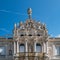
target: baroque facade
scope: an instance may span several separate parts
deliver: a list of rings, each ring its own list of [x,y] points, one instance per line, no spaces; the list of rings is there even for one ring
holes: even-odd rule
[[[7,59],[12,60],[60,60],[60,38],[55,38],[49,37],[47,29],[45,24],[39,23],[41,22],[35,22],[37,21],[33,20],[31,16],[32,12],[31,8],[29,8],[27,12],[28,12],[28,14],[29,18],[27,19],[25,23],[21,22],[20,23],[18,27],[15,23],[14,27],[13,36],[12,38],[6,38],[0,37],[0,60],[9,60]]]

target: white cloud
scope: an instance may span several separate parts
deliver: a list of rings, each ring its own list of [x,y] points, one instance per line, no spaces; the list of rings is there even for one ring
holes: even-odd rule
[[[20,14],[20,12],[16,12],[7,10],[0,10],[0,12],[12,13],[13,14],[25,15],[27,14]]]
[[[3,28],[0,29],[2,31],[9,32],[7,29]]]
[[[56,36],[56,37],[60,37],[60,34]]]
[[[49,34],[49,37],[53,37],[53,34]]]

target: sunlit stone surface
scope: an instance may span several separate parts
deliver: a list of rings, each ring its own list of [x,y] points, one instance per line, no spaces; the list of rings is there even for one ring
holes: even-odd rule
[[[48,31],[45,24],[41,23],[42,22],[37,22],[37,20],[32,19],[32,9],[30,8],[29,7],[27,11],[28,15],[28,19],[26,19],[25,23],[22,22],[21,21],[17,27],[17,24],[14,25],[13,36],[13,37],[6,38],[0,37],[0,60],[60,60],[60,38],[55,38],[49,37]]]

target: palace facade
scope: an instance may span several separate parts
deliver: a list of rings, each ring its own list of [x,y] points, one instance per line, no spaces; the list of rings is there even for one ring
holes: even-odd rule
[[[18,27],[15,23],[14,27],[13,36],[12,38],[6,38],[0,37],[0,60],[60,60],[60,38],[55,38],[49,37],[47,27],[46,29],[46,25],[39,22],[36,22],[33,18],[32,20],[32,16],[31,18],[32,11],[30,7],[27,12],[28,12],[28,14],[29,18],[25,20],[27,21],[25,23],[21,22],[20,23]]]

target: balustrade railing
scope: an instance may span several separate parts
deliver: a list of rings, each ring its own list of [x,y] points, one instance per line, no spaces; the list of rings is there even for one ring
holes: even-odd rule
[[[35,52],[21,52],[17,53],[18,55],[19,56],[41,56],[41,58],[44,54],[45,53]]]

